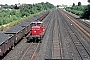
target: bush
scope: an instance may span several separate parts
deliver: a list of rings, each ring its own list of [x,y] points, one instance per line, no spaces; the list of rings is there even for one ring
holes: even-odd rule
[[[0,29],[0,31],[3,31],[4,30],[4,26],[1,26]]]
[[[79,15],[81,18],[84,13],[84,11],[86,7],[87,6],[80,6],[82,5],[79,6],[75,5],[77,6],[67,7],[64,9],[66,10],[73,13],[74,14]]]

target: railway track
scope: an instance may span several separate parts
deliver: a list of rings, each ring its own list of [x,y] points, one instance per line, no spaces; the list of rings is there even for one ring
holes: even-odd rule
[[[53,38],[52,51],[52,59],[61,59],[62,57],[62,41],[58,39],[60,39],[59,24],[58,18],[57,15],[57,11],[55,14],[54,21],[55,19],[54,25],[53,34]]]
[[[59,40],[61,44],[61,52],[60,56],[61,54],[61,59],[73,59],[78,60],[76,59],[80,60],[78,56],[78,55],[77,51],[73,48],[73,43],[71,41],[70,37],[69,37],[67,32],[66,25],[64,25],[64,20],[65,20],[60,12],[58,10],[57,15],[58,21],[57,19],[58,23],[57,25],[59,26],[59,30],[58,30],[60,35],[58,36],[60,36]]]
[[[80,30],[78,30],[77,26],[73,24],[72,26],[72,23],[69,19],[71,18],[66,19],[68,18],[64,16],[64,12],[63,14],[62,12],[57,10],[59,12],[56,12],[56,17],[52,18],[54,19],[55,18],[53,34],[53,43],[52,48],[53,46],[52,53],[52,59],[67,59],[82,60],[89,60],[90,58],[90,49],[88,48],[90,48],[88,43],[86,43],[88,42],[84,40],[87,40],[85,36],[82,36]]]
[[[71,34],[76,32],[74,32],[74,31],[67,28],[65,29],[68,29],[68,33],[70,36],[74,45],[78,52],[81,58],[81,59],[85,60],[89,60],[90,59],[90,55],[86,48],[79,39],[77,35]],[[71,29],[73,29],[72,27]],[[69,25],[69,27],[70,27],[70,26]]]
[[[86,43],[90,44],[90,28],[86,28],[88,27],[83,25],[82,24],[73,18],[67,15],[66,14],[65,12],[64,16],[66,19],[67,17],[69,21],[71,22],[72,26],[75,26],[76,30],[80,32],[78,33],[82,35],[80,36],[83,36],[84,40],[88,42]],[[86,45],[88,44],[85,44],[85,46]],[[86,47],[87,47],[88,46],[86,46]],[[66,17],[65,17],[65,16],[66,16]]]
[[[74,24],[85,34],[89,37],[90,40],[90,25],[80,20],[78,20],[72,17],[70,14],[68,16],[64,11],[64,16],[65,16]],[[63,12],[62,11],[62,13],[63,13]]]
[[[30,42],[32,43],[26,43],[27,39],[26,41],[26,38],[23,38],[21,42],[13,49],[15,50],[11,50],[3,59],[0,60],[37,60],[35,58],[37,54],[39,52],[40,44],[42,43],[36,43]]]
[[[90,48],[88,43],[87,42],[86,40],[85,42],[86,37],[83,38],[83,36],[81,36],[81,33],[75,25],[76,30],[75,28],[74,30],[79,31],[76,33],[75,31],[73,32],[72,24],[71,22],[69,23],[67,23],[67,19],[69,21],[67,17],[64,17],[62,13],[57,10],[53,11],[53,13],[49,24],[51,25],[48,25],[48,29],[47,30],[49,31],[46,31],[46,35],[43,40],[41,48],[37,59],[39,60],[46,59],[70,59],[79,60],[83,60],[87,59],[88,60],[90,59],[89,56],[89,52],[90,52],[88,48]],[[85,52],[85,54],[83,53],[81,52]],[[49,51],[51,50],[52,52]]]
[[[19,59],[22,60],[36,60],[35,57],[37,55],[39,48],[40,43],[30,43],[30,44],[26,50],[23,54],[21,58]],[[27,58],[27,56],[28,56],[28,57]]]
[[[22,39],[20,43],[18,44],[17,45],[14,49],[15,50],[13,50],[2,59],[3,60],[22,60],[26,59],[26,60],[30,59],[31,60],[36,60],[36,53],[39,52],[40,44],[41,43],[37,44],[39,43],[26,43],[27,40],[25,36],[24,38],[26,39]],[[47,27],[50,21],[51,20],[48,20],[51,16],[52,18],[51,14],[52,14],[51,12],[50,17],[48,16],[43,20],[45,24],[46,28],[49,28]],[[48,19],[46,19],[47,17]],[[34,46],[34,44],[35,44],[35,45]],[[37,45],[37,46],[36,47],[36,45]],[[32,52],[32,53],[31,54],[31,52]]]
[[[90,28],[90,23],[89,23],[82,19],[79,18],[81,17],[74,17],[76,16],[66,11],[64,11],[64,12],[75,19],[87,27]]]
[[[88,24],[85,22],[82,21],[84,20],[77,20],[87,27],[90,28],[90,24]]]
[[[68,26],[66,28],[71,39],[74,45],[80,56],[81,60],[89,60],[90,58],[90,51],[84,44],[81,40],[80,37],[77,36],[79,36],[77,31],[74,26],[70,26],[70,23],[66,22],[68,21],[63,20],[65,25],[66,26]],[[70,18],[69,17],[69,19],[70,19]],[[68,28],[69,27],[71,28]]]
[[[87,37],[88,32],[87,33],[84,31],[88,31],[89,31],[89,27],[86,26],[86,28],[88,28],[87,30],[85,30],[85,26],[86,25],[81,25],[83,24],[79,22],[79,24],[77,20],[76,22],[75,19],[73,17],[69,16],[64,12],[62,10],[56,9],[58,10],[54,10],[50,13],[48,14],[50,15],[46,16],[47,17],[43,19],[45,20],[42,20],[47,29],[46,28],[45,34],[42,40],[42,43],[26,43],[26,39],[22,40],[20,43],[19,45],[18,43],[18,48],[16,45],[15,50],[12,51],[9,57],[8,54],[5,59],[2,60],[38,60],[53,59],[66,59],[81,60],[90,60],[90,41],[89,37]],[[84,26],[84,28],[82,28],[83,26]],[[82,29],[83,31],[81,31]],[[19,51],[20,50],[22,51]]]
[[[31,43],[30,45],[26,50],[22,56],[20,60],[28,60],[26,59],[32,60],[36,60],[36,56],[40,49],[40,43]],[[47,24],[46,21],[47,23],[46,19],[44,22],[46,26],[46,29],[48,25],[50,21],[48,19],[49,22]],[[27,58],[28,54],[30,56]],[[31,54],[33,56],[30,57]],[[50,18],[50,17],[49,16],[49,18]],[[34,54],[32,54],[32,53],[33,53]]]
[[[55,11],[52,11],[48,17],[47,17],[45,21],[47,21],[44,23],[48,23],[47,29],[45,35],[44,35],[42,43],[40,47],[40,50],[37,56],[37,60],[41,60],[50,59],[52,58],[52,50],[51,46],[52,48],[52,43],[53,37],[52,39],[53,35],[53,31],[55,19],[54,21],[53,17],[55,17],[54,13],[55,15]]]

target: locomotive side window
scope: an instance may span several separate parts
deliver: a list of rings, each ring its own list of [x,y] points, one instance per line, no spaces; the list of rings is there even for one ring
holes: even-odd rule
[[[41,26],[41,23],[37,23],[38,26]]]
[[[36,23],[32,23],[32,26],[36,26]]]

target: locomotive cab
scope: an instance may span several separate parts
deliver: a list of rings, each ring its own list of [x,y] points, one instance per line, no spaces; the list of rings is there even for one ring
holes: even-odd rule
[[[41,40],[44,34],[45,28],[43,25],[43,22],[32,22],[31,25],[31,29],[29,33],[28,32],[28,37],[27,41],[29,41],[34,40],[32,41],[36,40],[39,41],[37,40]]]

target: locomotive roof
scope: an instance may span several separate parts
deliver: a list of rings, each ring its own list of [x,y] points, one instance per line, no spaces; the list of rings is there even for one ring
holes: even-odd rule
[[[10,38],[10,36],[6,34],[2,33],[0,33],[0,45],[2,43],[6,40]]]
[[[6,33],[17,33],[22,30],[24,29],[24,28],[18,25],[14,26],[9,29],[4,32]]]
[[[44,22],[36,21],[34,22],[31,23],[42,23]]]

